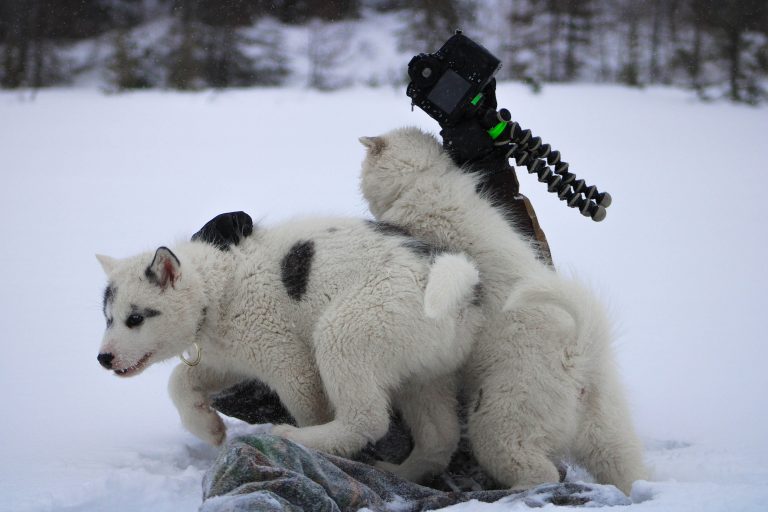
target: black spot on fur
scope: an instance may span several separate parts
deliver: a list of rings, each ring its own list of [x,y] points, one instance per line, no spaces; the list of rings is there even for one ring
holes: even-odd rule
[[[411,238],[411,236],[407,229],[394,224],[372,220],[366,220],[366,224],[377,233],[389,236],[398,236]]]
[[[334,233],[338,231],[338,228],[334,227],[331,227],[326,230],[329,233]]]
[[[207,307],[203,307],[200,316],[198,320],[198,324],[196,328],[196,334],[199,334],[203,327],[204,326],[207,315]]]
[[[192,236],[192,241],[200,241],[208,243],[215,246],[222,251],[228,251],[231,245],[238,245],[241,240],[251,235],[254,229],[253,221],[249,215],[241,211],[221,214],[208,221],[197,233]]]
[[[300,241],[295,243],[281,261],[281,279],[289,296],[296,301],[301,300],[306,291],[311,270],[312,262],[314,255],[314,241]]]
[[[103,297],[103,311],[106,316],[106,311],[107,305],[113,302],[116,290],[110,283],[105,289]]]
[[[113,323],[113,318],[108,316],[107,315],[107,306],[113,302],[117,289],[110,283],[105,289],[103,299],[103,313],[106,320],[106,324],[107,328],[111,327]]]
[[[432,259],[442,252],[442,251],[428,243],[421,240],[415,239],[412,238],[403,242],[402,246],[408,249],[418,256]]]
[[[480,388],[477,399],[476,400],[474,409],[474,413],[478,412],[482,404],[483,394],[483,390],[484,389]]]
[[[154,284],[159,285],[160,283],[159,279],[155,273],[149,266],[145,270],[144,274],[145,276],[149,281],[150,282]]]
[[[485,292],[483,284],[479,282],[474,286],[473,293],[473,297],[471,303],[474,306],[481,306],[483,301],[485,297]]]
[[[432,259],[444,251],[422,240],[413,237],[408,230],[400,226],[390,223],[371,220],[365,222],[376,232],[385,236],[394,236],[404,238],[402,246],[420,257]]]
[[[146,318],[152,318],[161,315],[161,312],[152,308],[141,308],[135,305],[131,305],[131,314],[138,314]]]

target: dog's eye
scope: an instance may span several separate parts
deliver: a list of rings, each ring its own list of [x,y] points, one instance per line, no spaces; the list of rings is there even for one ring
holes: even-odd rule
[[[127,327],[132,328],[138,326],[142,324],[144,320],[144,316],[137,314],[133,313],[135,314],[132,314],[127,318],[125,322]]]

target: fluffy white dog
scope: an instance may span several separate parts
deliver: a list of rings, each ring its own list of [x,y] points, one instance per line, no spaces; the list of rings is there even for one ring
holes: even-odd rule
[[[415,236],[450,250],[463,250],[479,265],[484,291],[483,307],[486,318],[465,371],[464,389],[470,405],[468,423],[471,446],[480,463],[501,483],[511,488],[526,488],[560,479],[555,461],[569,453],[601,482],[613,484],[628,494],[633,481],[645,477],[641,447],[633,429],[616,372],[610,345],[611,333],[601,305],[582,287],[557,275],[550,267],[539,260],[531,243],[516,232],[491,202],[477,193],[477,178],[459,169],[434,137],[411,127],[394,131],[380,137],[360,138],[368,150],[362,169],[362,192],[378,220],[403,226]]]
[[[237,246],[222,250],[201,241],[191,242],[122,260],[97,256],[109,278],[103,301],[107,325],[98,359],[103,366],[124,377],[136,375],[153,363],[179,355],[195,343],[198,359],[176,367],[168,387],[185,428],[215,446],[225,439],[225,425],[210,405],[210,395],[238,382],[256,377],[274,389],[299,426],[276,425],[275,432],[309,447],[340,455],[351,455],[388,432],[390,402],[403,403],[402,412],[414,435],[415,449],[407,464],[426,472],[442,471],[458,441],[452,373],[466,360],[481,314],[475,298],[479,280],[478,270],[463,254],[442,253],[385,223],[348,219],[320,219],[290,222],[272,229],[259,229]]]

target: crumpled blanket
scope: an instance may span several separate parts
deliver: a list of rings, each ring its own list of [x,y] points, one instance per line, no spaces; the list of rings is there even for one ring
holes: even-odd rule
[[[543,485],[525,492],[505,490],[458,492],[447,492],[414,484],[365,464],[313,451],[285,439],[266,434],[237,437],[229,441],[203,479],[204,500],[199,512],[249,512],[253,511],[278,512],[339,512],[360,510],[405,512],[431,510],[473,500],[488,502],[500,500],[522,503],[532,507],[540,507],[547,504],[596,507],[601,506],[626,505],[631,502],[615,487],[592,484],[566,483]]]

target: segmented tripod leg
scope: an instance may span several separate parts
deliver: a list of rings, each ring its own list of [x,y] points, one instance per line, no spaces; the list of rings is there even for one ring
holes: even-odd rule
[[[529,173],[537,175],[540,182],[547,183],[549,193],[554,193],[570,207],[578,208],[580,212],[598,222],[604,219],[607,213],[605,209],[612,203],[612,197],[606,192],[599,192],[595,186],[588,186],[584,180],[578,179],[574,173],[569,172],[569,164],[561,160],[560,152],[552,149],[550,145],[543,143],[541,138],[534,136],[530,130],[524,129],[516,122],[511,122],[509,128],[509,140],[503,142],[511,145],[507,156],[515,159],[517,164],[527,167]],[[554,172],[550,169],[549,165],[554,166]]]

